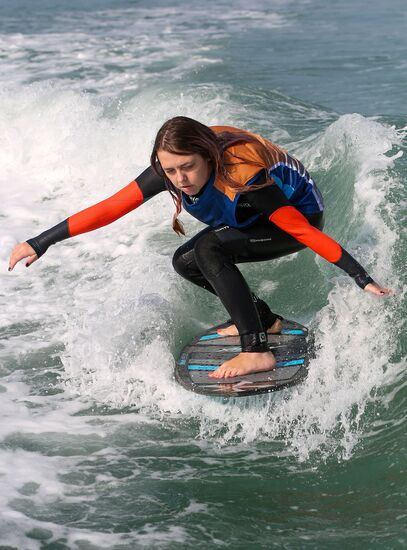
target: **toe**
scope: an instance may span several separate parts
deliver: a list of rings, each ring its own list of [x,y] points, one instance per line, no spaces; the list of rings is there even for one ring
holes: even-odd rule
[[[228,370],[228,377],[231,378],[236,376],[237,372],[238,371],[234,368]]]
[[[210,376],[216,378],[220,378],[224,377],[224,369],[220,368],[219,368],[214,371],[213,372]]]

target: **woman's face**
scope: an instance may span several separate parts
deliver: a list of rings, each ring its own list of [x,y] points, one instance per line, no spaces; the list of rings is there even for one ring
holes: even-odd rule
[[[188,155],[174,154],[160,149],[157,153],[157,157],[166,176],[176,188],[189,195],[195,195],[199,192],[209,179],[211,171],[210,161],[196,153]]]

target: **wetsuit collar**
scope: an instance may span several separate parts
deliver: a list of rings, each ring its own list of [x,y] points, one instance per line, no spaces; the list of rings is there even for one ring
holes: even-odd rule
[[[192,203],[194,202],[203,194],[205,190],[209,185],[213,185],[215,178],[216,175],[215,170],[213,170],[208,180],[196,195],[188,195],[184,194],[184,196],[190,201],[187,201]]]

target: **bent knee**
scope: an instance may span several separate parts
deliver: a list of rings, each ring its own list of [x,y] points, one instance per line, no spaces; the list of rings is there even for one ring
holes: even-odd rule
[[[215,276],[223,269],[228,254],[223,250],[222,245],[215,232],[212,231],[201,237],[196,243],[194,247],[194,253],[196,262],[202,272],[209,276]]]
[[[181,248],[176,251],[173,256],[172,261],[172,265],[175,271],[180,275],[185,277],[196,267],[193,249],[185,252]]]

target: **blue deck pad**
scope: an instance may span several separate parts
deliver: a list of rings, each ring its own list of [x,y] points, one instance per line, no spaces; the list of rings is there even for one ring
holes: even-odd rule
[[[221,336],[217,330],[226,326],[226,323],[212,327],[194,338],[192,342],[183,348],[175,365],[175,379],[186,389],[200,394],[227,397],[240,397],[272,392],[292,386],[300,382],[306,378],[309,364],[308,331],[306,327],[295,321],[283,319],[282,331],[278,334],[267,334],[267,340],[268,348],[273,351],[277,367],[272,370],[229,378],[214,378],[210,375],[215,371],[225,362],[241,352],[240,340],[239,336]]]
[[[223,336],[217,333],[215,333],[211,334],[205,335],[199,338],[200,341],[210,340],[218,338],[221,338],[225,336]]]
[[[219,368],[220,365],[207,365],[192,364],[188,365],[188,370],[213,371],[214,371]],[[304,363],[304,359],[294,359],[296,360],[292,360],[277,362],[277,368],[280,368],[290,366],[303,365]]]
[[[281,329],[281,334],[286,335],[299,335],[304,334],[304,331],[299,329],[283,329],[282,331]],[[223,336],[217,333],[211,333],[213,334],[208,334],[203,336],[199,338],[199,341],[213,340],[214,339],[221,338],[225,338],[225,336]]]

